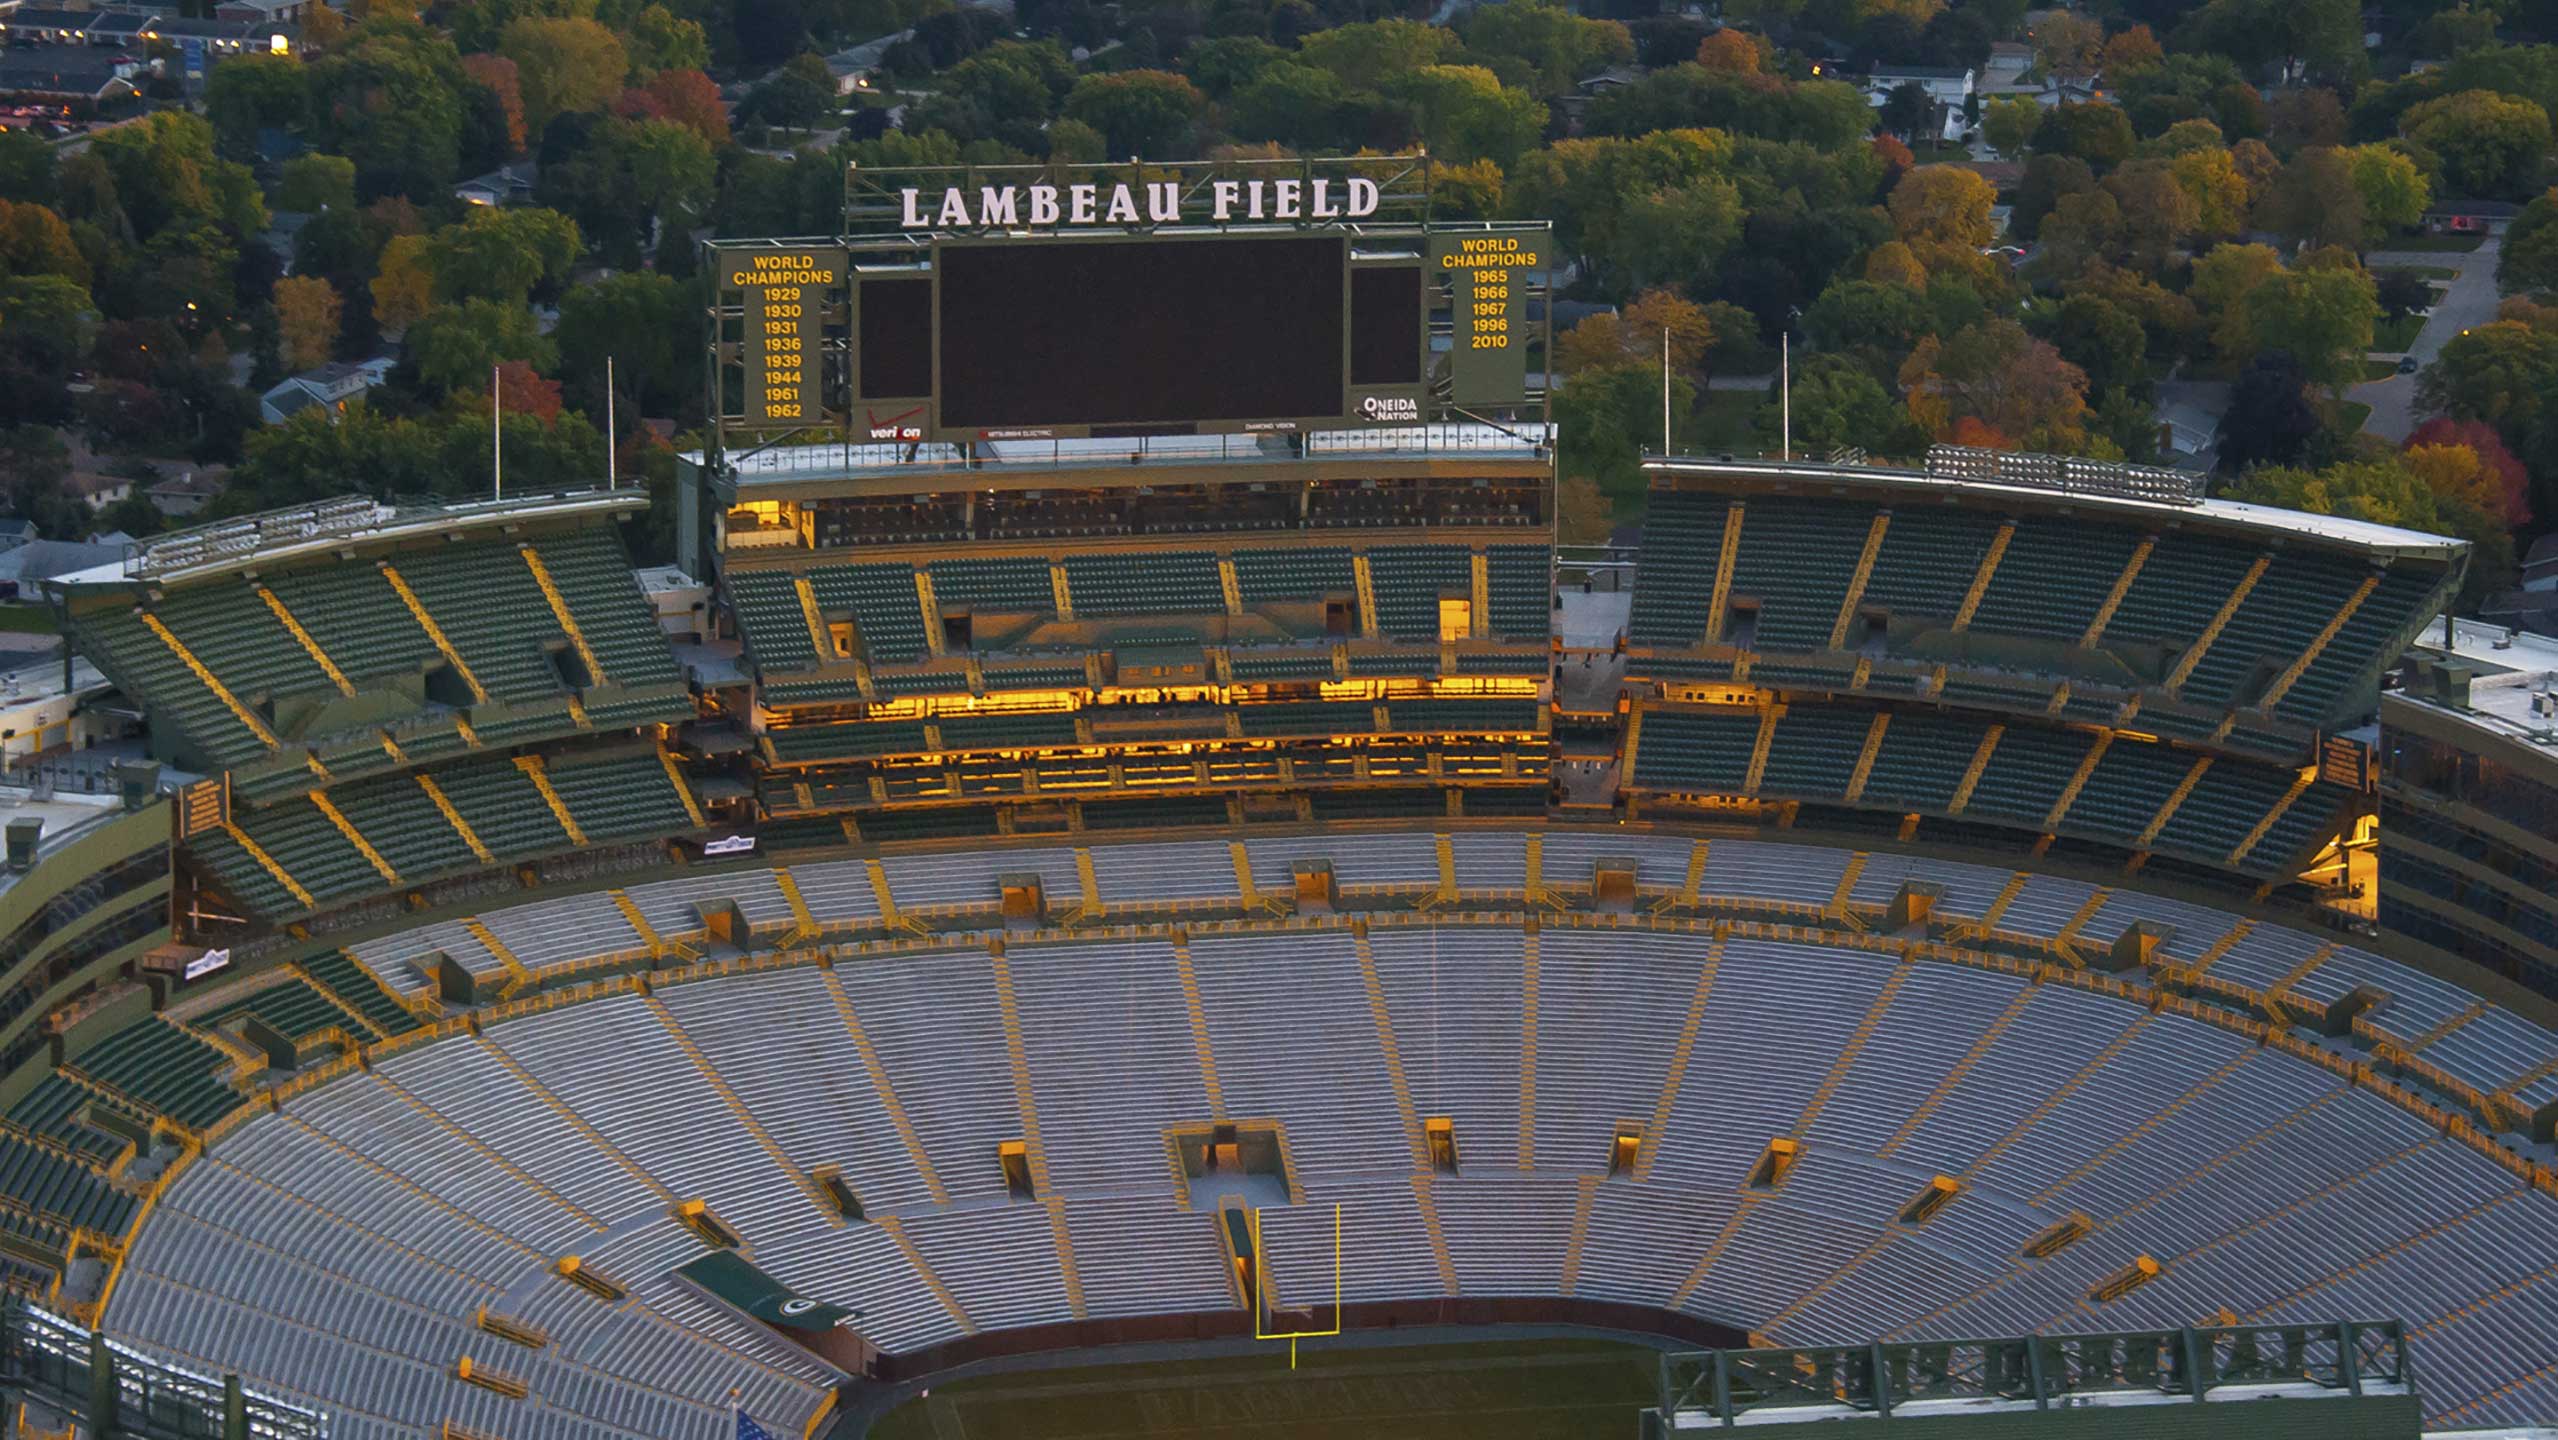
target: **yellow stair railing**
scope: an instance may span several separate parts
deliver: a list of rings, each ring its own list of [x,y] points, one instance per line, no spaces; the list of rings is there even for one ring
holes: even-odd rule
[[[265,584],[254,585],[255,591],[281,625],[293,636],[341,693],[350,696],[355,693],[352,684],[281,600]]]
[[[386,883],[396,887],[403,883],[398,872],[362,834],[324,792],[314,790],[307,796],[312,804],[367,861]]]
[[[607,677],[601,664],[574,618],[565,597],[556,586],[545,563],[537,550],[528,544],[519,546],[519,552],[563,631],[580,657],[590,684],[603,682]]]
[[[548,778],[540,758],[536,756],[518,756],[514,763],[529,779],[573,845],[583,846],[589,843]]]
[[[398,570],[388,560],[380,563],[380,571],[441,655],[465,683],[477,702],[486,703],[490,695]]]
[[[421,789],[471,850],[482,865],[495,864],[495,857],[433,779],[421,771],[414,776]]]
[[[223,703],[239,721],[251,731],[261,743],[273,748],[279,743],[272,730],[225,685],[155,616],[146,611],[141,614],[141,621],[201,683]]]

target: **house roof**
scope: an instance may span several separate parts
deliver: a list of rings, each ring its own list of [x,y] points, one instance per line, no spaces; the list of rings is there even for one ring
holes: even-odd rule
[[[68,47],[41,47],[34,49],[12,49],[0,53],[0,91],[94,97],[115,84],[131,85],[118,74],[118,67],[135,63],[128,57]]]
[[[2538,537],[2530,546],[2523,557],[2522,564],[2527,572],[2546,567],[2558,567],[2558,531]]]
[[[2487,200],[2457,200],[2444,202],[2429,207],[2425,214],[2431,215],[2484,217],[2489,218],[2511,218],[2520,215],[2523,206],[2510,202]]]
[[[1891,66],[1878,64],[1869,72],[1875,78],[1958,81],[1970,78],[1974,72],[1968,68],[1944,67]]]

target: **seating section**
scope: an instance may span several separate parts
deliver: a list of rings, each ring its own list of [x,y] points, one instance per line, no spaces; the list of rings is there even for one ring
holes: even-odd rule
[[[2365,712],[2385,649],[2442,604],[2444,573],[2427,565],[2238,536],[2080,514],[2062,518],[1863,501],[1789,496],[1726,497],[1666,489],[1651,496],[1628,639],[1639,650],[1681,652],[1703,640],[1730,507],[1741,506],[1741,526],[1721,638],[1767,657],[1827,649],[1876,516],[1888,521],[1856,605],[1860,613],[1885,617],[1893,650],[1866,654],[1950,666],[1943,697],[1991,709],[2041,711],[2062,678],[2084,686],[2090,672],[2083,658],[2063,664],[2063,652],[2087,636],[2137,555],[2141,563],[2101,632],[2098,648],[2120,678],[2113,693],[2086,706],[2111,710],[2139,686],[2162,687],[2261,558],[2266,568],[2184,678],[2175,698],[2202,710],[2191,739],[2211,734],[2224,710],[2261,708],[2269,686],[2354,599],[2367,577],[2378,581],[2273,707],[2274,719],[2231,734],[2230,743],[2274,756],[2304,755],[2312,733],[2351,712]],[[2013,526],[1968,621],[1970,655],[1949,654],[1947,634],[2005,523]],[[1687,679],[1675,656],[1637,658],[1635,673]],[[1774,684],[1779,668],[1761,661],[1753,677]],[[1869,679],[1877,693],[1900,679],[1880,670]],[[1865,632],[1852,624],[1845,649],[1865,644]]]
[[[2293,791],[2297,771],[2217,754],[2180,800],[2176,794],[2205,752],[2126,738],[2110,744],[2073,795],[2069,789],[2096,744],[2096,732],[2009,719],[2003,723],[1959,817],[2043,834],[2056,806],[2069,799],[2050,831],[2125,849],[2154,849],[2267,878],[2287,878],[2338,813],[2345,792],[2324,781]],[[1760,724],[1757,711],[1646,709],[1639,732],[1632,786],[1641,790],[1841,803],[1886,813],[1955,816],[1954,802],[1994,723],[1983,717],[1915,709],[1883,711],[1798,700],[1789,703],[1774,727],[1758,787],[1749,791],[1748,770]],[[1862,790],[1853,801],[1846,794],[1877,713],[1889,713]],[[2146,847],[2136,842],[2162,814],[2166,819]],[[2244,854],[2235,853],[2263,826]]]
[[[481,850],[500,863],[565,851],[574,843],[529,773],[512,759],[485,759],[425,771],[378,776],[330,788],[322,799],[296,798],[254,808],[234,807],[231,823],[321,906],[378,893],[392,883],[322,806],[328,804],[405,886],[484,868]],[[577,757],[542,770],[554,794],[589,844],[674,835],[694,824],[684,796],[656,750]],[[255,854],[223,831],[192,836],[187,847],[233,896],[264,918],[282,919],[308,910]]]
[[[211,766],[254,768],[238,782],[250,797],[273,798],[308,787],[305,748],[336,776],[351,776],[401,765],[384,741],[386,732],[411,764],[465,745],[443,703],[468,707],[482,744],[498,745],[573,733],[582,728],[569,707],[574,677],[592,701],[586,724],[607,730],[681,718],[691,709],[668,645],[634,581],[627,555],[609,530],[593,528],[527,539],[473,540],[333,561],[245,579],[224,577],[174,586],[136,606],[125,595],[74,599],[71,627],[77,646],[163,726]],[[458,686],[422,701],[419,679],[444,666],[444,657],[390,577],[404,582],[494,704],[479,706]],[[535,575],[528,552],[538,557],[601,673],[590,677],[567,665],[575,646]],[[335,704],[342,696],[331,666],[375,718],[346,726],[310,718],[314,703]]]
[[[2512,1261],[2558,1234],[2558,1200],[2375,1088],[2198,1011],[1965,959],[1753,932],[1478,917],[1438,926],[1235,928],[1016,942],[998,960],[971,936],[836,964],[763,966],[526,1013],[389,1055],[238,1127],[181,1175],[133,1243],[105,1325],[127,1343],[328,1408],[345,1434],[388,1439],[448,1422],[497,1434],[727,1438],[729,1387],[759,1424],[805,1425],[834,1372],[693,1294],[673,1273],[704,1247],[666,1217],[668,1196],[703,1198],[769,1274],[801,1295],[859,1305],[865,1338],[896,1354],[1009,1327],[1235,1308],[1209,1190],[1167,1173],[1165,1131],[1232,1115],[1279,1132],[1289,1194],[1259,1194],[1268,1282],[1292,1302],[1329,1292],[1335,1207],[1349,1300],[1571,1295],[1682,1312],[1798,1344],[2177,1325],[2225,1309],[2251,1321],[2388,1313],[2429,1339],[2428,1419],[2518,1425],[2537,1415],[2510,1379],[2544,1363],[2558,1280]],[[1879,905],[1906,879],[1935,884],[1955,921],[2005,905],[2001,930],[2048,935],[2070,914],[2092,940],[2139,918],[2174,926],[2170,958],[2311,996],[2373,984],[2384,1034],[2449,1027],[2430,1049],[2482,1089],[2546,1070],[2558,1037],[2370,953],[2188,904],[1904,855],[1857,857],[1851,904]],[[1633,857],[1643,895],[1674,893],[1704,846],[1706,897],[1825,898],[1849,880],[1849,856],[1811,848],[1613,831],[1546,837],[1546,883],[1580,886],[1599,855]],[[81,1058],[103,1085],[201,1118],[234,1106],[212,1049],[156,1017]],[[992,913],[999,875],[1036,870],[1064,894],[1079,866],[1062,848],[892,857],[885,881],[909,913]],[[1353,894],[1426,893],[1438,872],[1428,832],[1254,841],[1257,876],[1321,853]],[[1092,847],[1112,903],[1144,911],[1233,868],[1221,843]],[[132,1199],[101,1179],[43,1180],[19,1149],[78,1171],[84,1163],[0,1136],[0,1192],[112,1209]],[[1460,884],[1517,884],[1523,836],[1462,836]],[[798,886],[826,916],[876,924],[859,877],[804,866]],[[750,872],[680,881],[692,904],[729,892],[778,924],[768,876]],[[527,1380],[532,1398],[505,1402],[450,1378],[461,1353]],[[470,1319],[484,1305],[551,1338],[540,1351],[493,1345]],[[567,1252],[633,1297],[605,1306],[547,1273]],[[862,1200],[864,1221],[842,1225],[800,1178],[824,1168]],[[229,1008],[317,1019],[316,989],[296,983]],[[1460,1165],[1428,1174],[1419,1117],[1451,1117]],[[2051,1259],[2025,1260],[2025,1241],[2074,1212],[2093,1229]],[[2088,1288],[2142,1254],[2161,1278],[2103,1305]],[[1964,1190],[1923,1226],[1894,1217],[1937,1174]],[[1010,1198],[995,1152],[1027,1139],[1037,1198]],[[1781,1186],[1748,1184],[1761,1151],[1778,1135],[1801,1147]],[[72,1222],[62,1209],[0,1204],[0,1223],[47,1235]],[[30,1097],[11,1118],[42,1135],[66,1110],[59,1089]],[[669,939],[692,934],[667,893],[643,901]],[[1610,1173],[1612,1138],[1629,1124],[1642,1136],[1633,1166]]]
[[[1493,634],[1514,639],[1543,639],[1552,629],[1552,552],[1545,546],[1495,546],[1486,549],[1489,591],[1489,627]]]
[[[1097,618],[1222,612],[1225,607],[1214,553],[1194,550],[1071,556],[1064,560],[1071,602],[1078,616]]]
[[[811,669],[820,662],[790,575],[783,572],[730,570],[723,578],[723,586],[749,659],[763,672]]]
[[[1409,642],[1432,642],[1439,638],[1438,602],[1443,595],[1465,596],[1471,592],[1470,554],[1461,546],[1378,546],[1368,550],[1379,632],[1392,639]]]
[[[900,564],[823,565],[808,572],[813,594],[824,616],[847,615],[854,620],[868,659],[877,664],[907,663],[924,657],[929,650],[913,567]],[[794,616],[803,626],[805,618]]]
[[[1239,593],[1247,605],[1270,603],[1306,603],[1335,595],[1346,596],[1353,592],[1355,585],[1351,552],[1345,548],[1315,547],[1238,548],[1234,556]]]

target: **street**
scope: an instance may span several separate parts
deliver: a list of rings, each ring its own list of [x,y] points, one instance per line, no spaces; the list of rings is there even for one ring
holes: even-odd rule
[[[2455,268],[2459,271],[2407,353],[2417,359],[2420,367],[2431,363],[2442,347],[2462,330],[2494,320],[2500,299],[2494,279],[2501,243],[2491,236],[2476,250],[2466,254],[2435,252],[2375,252],[2366,258],[2366,267],[2374,271],[2401,266]],[[2349,387],[2346,398],[2369,404],[2373,409],[2362,430],[2393,442],[2402,442],[2423,417],[2416,413],[2417,374],[2402,374]]]

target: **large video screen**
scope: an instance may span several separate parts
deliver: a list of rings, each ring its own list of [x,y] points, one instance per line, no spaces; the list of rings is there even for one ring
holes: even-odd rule
[[[1333,236],[944,245],[937,252],[939,307],[938,397],[944,429],[1148,426],[1336,416],[1345,406],[1345,238]]]

